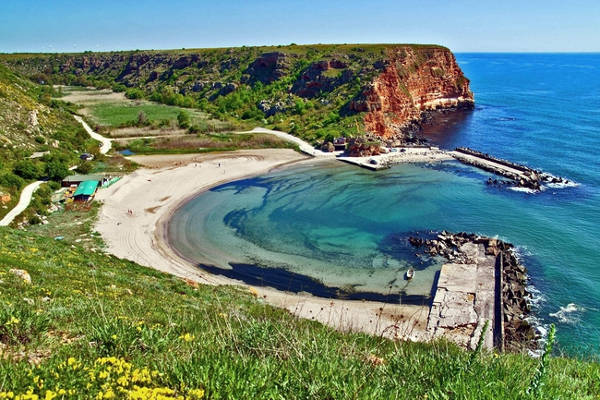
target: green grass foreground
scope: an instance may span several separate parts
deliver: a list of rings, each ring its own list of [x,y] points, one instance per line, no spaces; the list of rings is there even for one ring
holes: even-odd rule
[[[0,228],[0,398],[130,398],[291,399],[509,399],[529,398],[524,394],[534,374],[539,361],[520,355],[481,354],[472,359],[472,354],[445,342],[426,344],[395,342],[362,334],[344,334],[312,321],[297,319],[285,311],[271,307],[246,288],[195,286],[172,276],[122,260],[26,232]],[[542,399],[598,399],[600,392],[600,365],[573,359],[551,358],[541,391]],[[12,273],[11,269],[26,269],[33,279],[30,285]]]

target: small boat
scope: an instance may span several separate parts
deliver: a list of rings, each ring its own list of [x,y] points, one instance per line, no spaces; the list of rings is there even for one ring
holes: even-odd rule
[[[411,266],[406,272],[406,280],[412,280],[414,276],[414,270]]]

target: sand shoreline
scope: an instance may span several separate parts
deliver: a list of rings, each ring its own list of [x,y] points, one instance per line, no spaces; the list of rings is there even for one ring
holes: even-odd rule
[[[170,246],[168,238],[168,222],[176,210],[205,191],[224,183],[262,174],[274,169],[302,162],[320,162],[319,158],[308,158],[288,149],[269,149],[265,150],[252,150],[214,154],[143,156],[131,157],[137,162],[145,166],[124,178],[113,186],[99,192],[97,199],[103,202],[95,228],[102,236],[107,246],[107,251],[119,257],[192,281],[211,285],[226,284],[249,286],[239,281],[207,273],[179,254]],[[252,287],[250,290],[269,304],[286,309],[297,316],[320,321],[337,329],[358,331],[395,338],[424,341],[430,338],[426,330],[429,307],[423,306],[390,304],[377,302],[320,298],[305,294],[288,293],[265,287]]]

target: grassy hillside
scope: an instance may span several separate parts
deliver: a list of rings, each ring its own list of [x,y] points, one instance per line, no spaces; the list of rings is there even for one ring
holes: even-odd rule
[[[0,398],[113,398],[170,398],[174,397],[224,399],[349,399],[508,399],[531,398],[524,394],[540,361],[525,356],[468,353],[444,342],[430,344],[400,343],[360,334],[343,334],[311,321],[297,319],[285,312],[269,306],[245,288],[199,286],[117,258],[87,251],[80,247],[19,231],[0,228]],[[600,394],[600,368],[599,364],[551,357],[539,399],[597,399]],[[11,269],[26,269],[33,280],[30,284],[11,273]],[[29,392],[31,397],[16,397]]]
[[[27,183],[36,179],[47,178],[58,180],[68,173],[67,167],[75,164],[80,153],[86,151],[94,152],[97,148],[96,142],[90,139],[83,129],[74,119],[65,105],[53,98],[52,87],[35,84],[0,65],[0,192],[11,194],[11,202],[0,207],[0,218],[16,204],[21,188]],[[32,159],[28,158],[35,152],[48,152],[43,157]]]
[[[75,85],[88,85],[122,91],[130,98],[145,98],[171,105],[200,109],[223,121],[241,120],[284,130],[316,143],[325,138],[341,135],[350,136],[364,134],[363,112],[355,111],[351,105],[353,101],[363,99],[372,86],[373,79],[391,64],[395,64],[404,86],[412,84],[419,75],[444,81],[443,87],[461,87],[469,84],[462,74],[443,69],[438,66],[439,56],[443,52],[443,59],[453,58],[448,49],[434,45],[409,45],[362,44],[358,45],[302,45],[159,51],[139,51],[100,53],[60,54],[6,54],[0,56],[0,61],[39,82],[48,82]],[[407,104],[413,103],[407,88],[403,86]],[[394,60],[389,59],[391,49],[399,52]]]
[[[208,113],[195,109],[187,109],[172,105],[168,105],[141,99],[128,99],[121,93],[114,92],[108,89],[92,89],[85,87],[61,86],[57,88],[61,95],[62,100],[74,105],[79,113],[85,116],[94,129],[106,136],[120,139],[112,143],[117,150],[128,149],[137,154],[176,153],[189,153],[213,151],[226,151],[247,148],[296,148],[291,144],[272,135],[262,134],[235,134],[231,132],[244,131],[249,125],[238,122],[222,121],[210,117]]]
[[[122,131],[127,128],[135,127],[139,128],[139,134],[142,135],[153,129],[170,130],[179,128],[178,116],[185,114],[185,121],[181,121],[186,128],[195,127],[200,131],[220,132],[239,128],[234,124],[225,122],[210,118],[210,115],[199,110],[187,109],[181,107],[153,102],[141,99],[129,99],[122,93],[114,92],[109,89],[99,89],[77,86],[59,86],[55,88],[59,95],[61,100],[76,105],[79,113],[85,115],[94,126],[105,134],[116,137],[123,136]],[[140,113],[144,114],[147,124],[138,124]]]

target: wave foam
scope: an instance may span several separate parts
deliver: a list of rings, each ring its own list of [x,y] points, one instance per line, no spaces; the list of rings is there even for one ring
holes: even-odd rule
[[[561,189],[565,188],[574,187],[580,186],[580,184],[576,182],[570,181],[566,183],[546,183],[544,186],[555,189]]]
[[[538,192],[537,191],[533,189],[522,187],[516,186],[513,186],[509,187],[509,189],[514,191],[526,193],[530,194],[534,194]]]
[[[586,310],[583,307],[579,306],[574,303],[570,303],[564,307],[561,306],[559,310],[553,313],[549,313],[549,316],[556,318],[561,323],[573,324],[577,323],[580,319],[581,315],[580,314]]]

